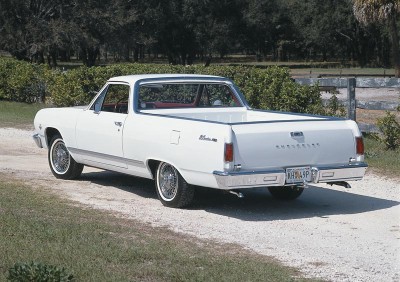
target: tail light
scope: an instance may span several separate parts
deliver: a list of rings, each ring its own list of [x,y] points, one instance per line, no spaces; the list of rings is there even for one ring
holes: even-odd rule
[[[231,143],[225,143],[225,149],[224,158],[225,162],[233,162],[233,144]]]
[[[363,138],[361,137],[356,137],[356,153],[359,155],[364,155],[364,145]]]

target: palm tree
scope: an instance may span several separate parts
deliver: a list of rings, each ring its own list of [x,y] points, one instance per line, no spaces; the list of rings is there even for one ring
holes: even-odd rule
[[[366,25],[371,23],[378,22],[386,22],[389,28],[392,44],[392,54],[393,62],[395,66],[395,73],[396,77],[400,77],[400,57],[399,38],[397,24],[397,19],[400,14],[400,0],[353,0],[353,10],[354,14],[358,21]]]

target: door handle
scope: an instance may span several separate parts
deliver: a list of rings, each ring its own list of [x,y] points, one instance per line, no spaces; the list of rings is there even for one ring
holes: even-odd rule
[[[115,121],[115,123],[114,121],[115,125],[121,127],[122,126],[122,122],[119,122]]]

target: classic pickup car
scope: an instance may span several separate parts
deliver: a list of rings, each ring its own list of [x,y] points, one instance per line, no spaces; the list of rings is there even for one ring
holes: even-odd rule
[[[297,198],[310,183],[328,183],[350,187],[346,181],[363,179],[367,166],[364,162],[364,148],[362,136],[354,121],[330,117],[256,110],[250,108],[237,86],[230,80],[222,77],[199,75],[166,74],[162,75],[135,75],[110,78],[90,104],[84,107],[40,109],[34,120],[35,129],[34,140],[39,147],[48,149],[48,160],[50,168],[55,177],[63,179],[77,179],[85,165],[155,180],[157,195],[163,205],[171,207],[184,207],[193,202],[195,187],[208,187],[226,190],[240,197],[243,188],[267,187],[273,196],[279,199],[288,200]]]

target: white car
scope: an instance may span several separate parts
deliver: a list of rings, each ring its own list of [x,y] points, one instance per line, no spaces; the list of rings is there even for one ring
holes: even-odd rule
[[[35,129],[34,140],[39,147],[48,148],[48,159],[51,171],[59,179],[73,179],[79,176],[86,165],[155,180],[158,197],[163,204],[170,207],[185,207],[193,201],[195,186],[227,190],[242,197],[239,189],[265,187],[277,198],[288,200],[298,198],[308,183],[327,183],[349,186],[346,181],[362,180],[367,167],[364,161],[364,148],[362,136],[354,121],[330,117],[256,110],[251,109],[237,87],[231,80],[222,77],[199,75],[166,74],[162,75],[136,75],[111,78],[87,107],[79,107],[43,109],[38,112],[34,120]]]

